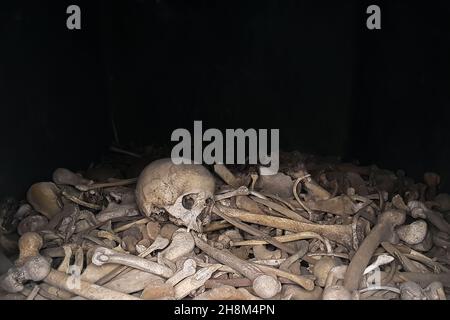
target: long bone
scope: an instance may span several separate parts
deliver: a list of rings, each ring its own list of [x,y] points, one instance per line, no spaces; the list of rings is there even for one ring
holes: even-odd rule
[[[43,281],[49,285],[88,299],[101,300],[139,300],[138,298],[99,286],[79,279],[75,279],[76,283],[74,285],[72,276],[63,273],[56,270],[52,269],[48,260],[39,254],[41,240],[33,234],[33,239],[37,242],[33,245],[34,255],[30,249],[22,246],[18,248],[22,251],[29,251],[28,258],[25,259],[22,266],[11,268],[6,275],[0,279],[0,287],[9,292],[19,292],[23,290],[23,284],[27,281],[31,280],[36,282]],[[23,236],[29,236],[27,233]]]
[[[177,272],[170,278],[165,282],[169,284],[173,286],[174,286],[181,281],[186,278],[195,274],[196,270],[196,264],[195,260],[191,259],[187,259],[184,263],[182,269]]]
[[[124,265],[144,271],[152,273],[166,278],[169,278],[173,276],[173,271],[167,267],[146,259],[136,256],[129,254],[121,253],[104,247],[100,247],[96,249],[92,258],[92,262],[96,265],[100,266],[106,263],[111,263]]]
[[[237,289],[231,286],[222,285],[224,286],[217,287],[207,291],[194,298],[194,300],[261,300],[261,299],[249,293],[246,289],[242,288]]]
[[[187,296],[191,292],[201,287],[212,275],[216,271],[220,268],[221,264],[215,264],[198,270],[195,274],[186,278],[181,281],[174,287],[175,291],[175,299],[181,299]]]
[[[168,247],[164,249],[161,253],[163,257],[173,262],[179,258],[188,254],[191,253],[195,246],[195,243],[193,237],[190,233],[185,230],[187,229],[179,228],[172,236],[172,240]]]
[[[103,265],[102,267],[112,266],[111,270],[108,268],[105,272],[99,271],[93,268],[91,273],[86,275],[87,269],[82,276],[91,277],[96,277],[95,282],[100,285],[102,285],[108,282],[113,279],[119,275],[124,273],[130,270],[130,267],[126,266],[117,266],[113,264],[109,265]],[[138,255],[138,257],[144,258],[151,254],[153,251],[164,249],[169,244],[169,240],[165,238],[158,236],[152,244],[143,252]],[[92,264],[93,266],[98,267]]]
[[[238,228],[243,230],[255,236],[263,237],[266,241],[280,249],[285,251],[291,254],[295,253],[295,250],[291,247],[280,242],[267,235],[259,230],[252,227],[243,223],[235,218],[229,216],[222,212],[219,207],[214,206],[211,211],[225,220]]]
[[[394,234],[394,229],[395,227],[404,223],[406,217],[404,212],[393,210],[382,213],[377,224],[364,240],[352,259],[345,274],[344,282],[344,286],[347,290],[352,291],[357,290],[363,275],[363,273],[377,247],[384,241],[392,241]]]
[[[310,231],[318,234],[331,240],[351,248],[353,243],[353,231],[351,225],[324,225],[304,223],[301,222],[283,218],[253,214],[242,210],[231,208],[221,205],[216,206],[225,214],[231,217],[239,218],[241,220],[249,223],[253,223],[294,232],[301,232]]]
[[[276,278],[265,274],[261,271],[259,265],[258,267],[238,258],[232,254],[226,251],[216,249],[210,246],[198,237],[194,237],[196,245],[199,248],[214,259],[232,268],[247,278],[251,280],[253,289],[257,295],[263,298],[270,298],[276,295],[281,289],[281,284]]]

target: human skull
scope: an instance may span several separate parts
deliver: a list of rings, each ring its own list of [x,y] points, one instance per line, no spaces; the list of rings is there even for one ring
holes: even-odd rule
[[[199,216],[207,206],[209,201],[213,199],[215,188],[215,180],[211,173],[204,167],[198,164],[175,164],[168,158],[154,161],[147,166],[141,173],[138,179],[136,189],[136,200],[140,210],[147,216],[165,210],[174,218],[174,222],[185,226],[196,231],[201,231],[201,227],[205,221],[198,220]]]

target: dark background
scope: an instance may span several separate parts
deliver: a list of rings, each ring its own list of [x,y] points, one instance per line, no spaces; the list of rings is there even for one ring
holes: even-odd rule
[[[91,161],[97,161],[113,141],[112,118],[116,124],[121,144],[167,144],[174,129],[180,127],[192,129],[194,120],[203,120],[204,127],[227,128],[280,128],[280,146],[286,150],[297,150],[325,155],[336,155],[393,170],[404,169],[408,175],[420,179],[424,171],[436,171],[442,175],[444,190],[450,189],[449,145],[450,61],[450,3],[444,0],[414,2],[409,0],[383,1],[298,1],[179,1],[165,0],[79,1],[4,1],[0,5],[0,104],[1,108],[0,139],[0,196],[12,195],[21,196],[33,182],[49,179],[54,167],[67,167],[74,170],[87,167]],[[382,12],[382,30],[366,29],[366,7],[371,4],[380,5]],[[82,30],[68,30],[66,8],[71,4],[80,5],[82,13]]]

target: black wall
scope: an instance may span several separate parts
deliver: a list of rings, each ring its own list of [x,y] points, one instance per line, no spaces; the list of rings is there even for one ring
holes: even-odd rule
[[[229,128],[280,128],[282,148],[362,160],[395,170],[400,168],[419,179],[424,171],[432,170],[442,174],[445,189],[450,187],[448,110],[450,81],[450,6],[447,1],[294,1],[93,1],[2,1],[0,8],[1,43],[0,48],[0,103],[2,114],[0,128],[0,195],[21,195],[33,181],[47,180],[55,167],[84,168],[102,155],[113,140],[111,118],[115,121],[121,143],[170,144],[170,133],[177,127],[192,128],[194,120],[203,120],[204,127]],[[82,9],[82,30],[72,31],[66,29],[66,6],[77,3]],[[382,11],[382,30],[371,31],[365,28],[368,4],[378,4]]]

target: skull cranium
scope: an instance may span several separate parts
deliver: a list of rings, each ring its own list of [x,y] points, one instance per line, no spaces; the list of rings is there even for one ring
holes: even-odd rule
[[[211,173],[204,167],[198,164],[175,164],[168,158],[154,161],[147,166],[141,173],[138,179],[136,190],[136,199],[140,210],[147,216],[153,213],[158,213],[165,210],[174,218],[176,222],[196,231],[201,231],[202,222],[198,218],[213,197],[215,189],[215,180]]]

